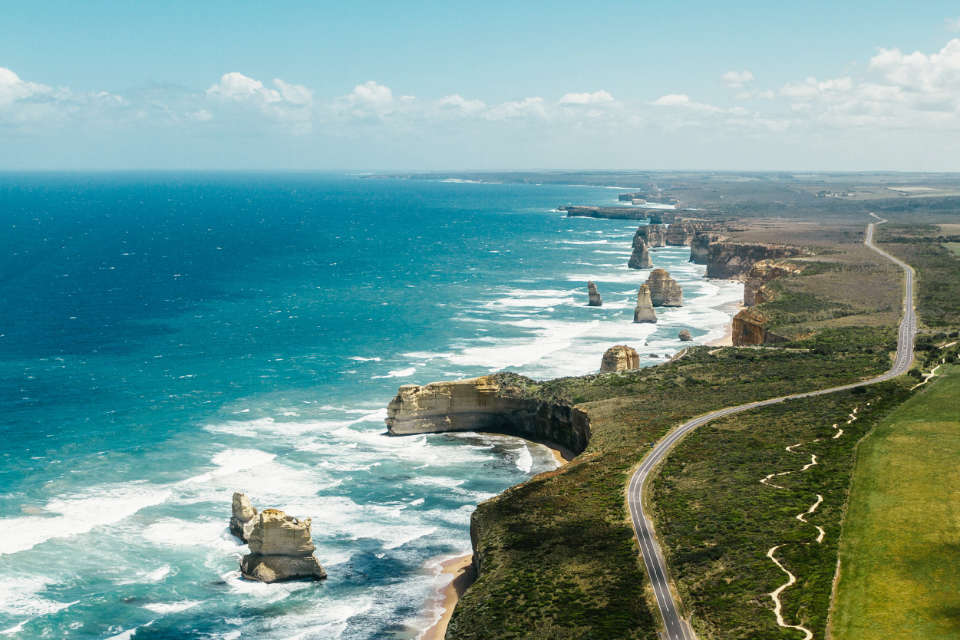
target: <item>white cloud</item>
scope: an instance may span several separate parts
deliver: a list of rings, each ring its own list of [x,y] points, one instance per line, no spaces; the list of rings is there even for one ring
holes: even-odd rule
[[[853,80],[849,77],[843,77],[819,81],[813,77],[808,77],[803,82],[797,83],[789,83],[780,89],[780,94],[788,98],[801,99],[810,99],[829,94],[835,94],[849,91],[853,86]]]
[[[881,72],[887,80],[897,85],[923,91],[936,91],[952,89],[960,89],[960,39],[955,38],[949,41],[939,52],[928,55],[918,51],[910,54],[904,54],[898,49],[883,49],[870,60],[870,69]]]
[[[26,99],[38,95],[49,95],[53,93],[53,89],[45,85],[23,81],[16,73],[9,69],[4,67],[0,67],[0,106],[8,105],[16,101]]]
[[[261,100],[268,103],[281,101],[282,97],[277,90],[265,88],[263,83],[238,72],[230,72],[221,76],[219,81],[207,89],[207,95],[240,101],[247,100]]]
[[[394,99],[392,91],[390,88],[371,80],[356,86],[348,97],[350,101],[356,104],[381,108],[386,107],[392,104]]]
[[[487,119],[494,120],[502,120],[522,118],[526,117],[545,118],[547,114],[543,98],[539,97],[527,97],[522,100],[506,102],[495,106],[488,110],[486,114]]]
[[[960,17],[954,18],[945,18],[945,24],[948,30],[953,31],[960,31]]]
[[[483,101],[475,99],[465,99],[459,94],[452,94],[443,98],[438,101],[438,105],[441,109],[461,112],[466,114],[479,113],[485,109],[486,105]]]
[[[273,80],[274,84],[277,88],[281,97],[290,104],[301,105],[310,105],[313,101],[313,92],[305,86],[287,83],[278,78]]]
[[[596,105],[609,104],[614,102],[613,96],[608,92],[604,90],[599,90],[591,93],[567,93],[560,98],[559,104],[564,105]]]
[[[659,106],[685,106],[691,103],[689,96],[685,94],[668,94],[662,96],[652,103]]]
[[[752,72],[748,70],[744,70],[742,71],[728,71],[722,75],[722,79],[726,85],[731,88],[741,88],[750,83],[755,78]]]

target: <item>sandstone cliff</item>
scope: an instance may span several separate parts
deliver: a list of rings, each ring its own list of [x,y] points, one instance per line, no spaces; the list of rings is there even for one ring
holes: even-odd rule
[[[802,270],[801,266],[789,262],[772,260],[762,260],[753,265],[746,275],[744,287],[744,306],[752,306],[773,300],[773,291],[767,287],[768,283],[778,278],[798,273]]]
[[[603,355],[600,370],[602,372],[616,372],[636,369],[639,368],[639,356],[636,350],[626,345],[617,345],[608,349]]]
[[[688,330],[684,329],[679,332],[678,337],[679,341],[691,341],[693,340],[692,336]]]
[[[636,305],[634,311],[634,323],[656,323],[657,319],[651,298],[650,288],[646,283],[639,287]]]
[[[635,235],[633,242],[632,253],[627,266],[632,269],[644,269],[652,267],[652,261],[646,244],[643,238]]]
[[[691,254],[690,261],[697,264],[709,264],[709,250],[711,245],[724,240],[723,236],[717,233],[708,231],[697,231],[694,235],[691,241]]]
[[[588,306],[602,306],[602,300],[595,283],[592,281],[588,281]]]
[[[317,580],[326,578],[326,573],[313,553],[315,549],[311,534],[311,519],[299,520],[276,509],[264,509],[256,518],[248,539],[248,543],[251,553],[242,558],[240,567],[243,577],[268,583],[280,581],[309,578]]]
[[[654,306],[682,306],[682,291],[678,282],[672,278],[666,270],[657,268],[652,271],[646,283],[649,288],[651,301]]]
[[[635,245],[639,238],[645,241],[648,247],[653,248],[666,246],[666,240],[665,238],[667,226],[662,224],[640,225],[635,233],[633,241]]]
[[[235,492],[232,497],[232,515],[230,521],[229,528],[231,533],[246,543],[256,522],[257,511],[252,505],[248,497],[241,493]]]
[[[726,241],[721,241],[709,244],[706,276],[712,278],[735,279],[744,279],[754,264],[763,260],[781,260],[803,254],[801,249],[789,246],[754,243],[742,243]]]
[[[732,342],[734,346],[741,346],[770,344],[787,341],[784,337],[770,332],[768,328],[768,318],[759,310],[752,308],[742,309],[732,320]]]
[[[459,431],[484,431],[518,436],[532,440],[558,445],[574,453],[582,452],[590,438],[589,422],[584,412],[568,405],[550,402],[532,396],[524,390],[535,384],[532,380],[515,374],[498,374],[471,379],[431,383],[423,386],[403,385],[388,406],[386,422],[390,435]]]
[[[559,210],[566,211],[567,217],[586,217],[616,219],[629,219],[638,220],[647,218],[647,211],[641,208],[624,206],[616,207],[586,206],[573,205],[559,207]]]

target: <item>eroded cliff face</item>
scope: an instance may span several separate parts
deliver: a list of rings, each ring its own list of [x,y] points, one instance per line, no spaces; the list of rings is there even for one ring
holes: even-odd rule
[[[386,422],[390,435],[397,435],[458,431],[480,431],[506,434],[558,445],[577,455],[586,448],[590,435],[589,421],[585,413],[568,405],[549,402],[533,397],[524,391],[524,386],[536,384],[531,380],[514,374],[499,374],[471,379],[432,383],[425,385],[403,385],[388,406]]]
[[[754,306],[772,300],[774,296],[773,291],[766,286],[775,279],[796,274],[802,271],[802,266],[785,261],[769,260],[762,260],[752,266],[746,276],[744,286],[744,306]]]
[[[696,264],[708,264],[709,260],[709,250],[711,245],[723,240],[724,236],[714,232],[706,231],[699,231],[694,234],[690,244],[691,248],[691,254],[690,261]]]
[[[666,270],[657,268],[653,270],[645,284],[649,287],[651,301],[654,306],[668,306],[675,307],[682,306],[682,290],[678,282],[672,278]]]
[[[754,264],[764,260],[782,260],[803,254],[802,250],[796,247],[755,243],[741,243],[726,241],[720,241],[709,244],[706,277],[743,280]]]
[[[634,244],[636,244],[638,238],[644,239],[648,247],[653,248],[666,246],[666,225],[662,224],[651,223],[647,225],[641,225],[634,234]]]
[[[734,346],[744,346],[770,344],[785,342],[786,338],[771,332],[768,327],[769,323],[768,317],[756,308],[747,308],[742,310],[732,319],[732,342]]]
[[[632,253],[627,266],[632,269],[644,269],[652,267],[652,262],[648,248],[643,238],[635,235],[633,242]]]

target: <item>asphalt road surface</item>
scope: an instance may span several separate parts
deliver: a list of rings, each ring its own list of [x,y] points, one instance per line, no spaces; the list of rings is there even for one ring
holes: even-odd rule
[[[666,640],[694,640],[696,636],[686,620],[682,618],[670,589],[665,562],[651,522],[644,510],[644,493],[646,480],[654,468],[680,439],[698,427],[715,419],[788,400],[823,395],[877,383],[902,375],[909,369],[914,357],[914,340],[916,332],[916,319],[913,301],[914,274],[910,266],[879,248],[873,242],[875,224],[886,222],[871,213],[879,222],[867,224],[864,242],[866,246],[900,266],[904,272],[904,291],[903,314],[899,329],[896,359],[891,369],[877,377],[851,384],[768,399],[721,409],[690,420],[672,431],[655,446],[631,477],[628,490],[628,500],[633,526],[641,551],[648,576],[652,584],[664,627],[663,634]]]

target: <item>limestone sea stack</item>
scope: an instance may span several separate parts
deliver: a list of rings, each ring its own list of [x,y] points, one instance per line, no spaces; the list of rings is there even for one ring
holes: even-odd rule
[[[617,372],[636,369],[639,368],[639,356],[636,350],[626,345],[617,345],[610,348],[603,354],[600,371],[603,372]]]
[[[634,312],[634,323],[656,323],[657,320],[651,299],[651,293],[648,284],[644,284],[639,287],[637,302]]]
[[[682,306],[682,290],[678,282],[672,278],[666,270],[659,268],[652,271],[646,283],[650,291],[650,298],[654,306],[662,306],[677,307]]]
[[[665,236],[666,232],[666,225],[660,224],[649,224],[645,225],[640,225],[634,235],[634,245],[638,238],[643,239],[649,248],[653,248],[666,246]]]
[[[684,329],[679,332],[678,337],[679,340],[684,342],[693,340],[692,336],[688,330]]]
[[[588,281],[588,306],[602,306],[602,300],[595,283],[592,281]]]
[[[229,527],[232,534],[239,538],[244,542],[247,542],[257,519],[257,511],[252,505],[248,497],[244,494],[235,491],[232,498],[232,514]]]
[[[645,240],[636,234],[633,241],[633,247],[632,254],[628,262],[628,267],[634,269],[644,269],[652,267],[652,263],[648,249]]]
[[[253,580],[269,583],[288,580],[305,579],[319,580],[326,578],[327,574],[313,554],[315,547],[312,541],[310,519],[299,520],[278,509],[264,509],[256,518],[248,540],[251,553],[242,558],[240,566],[243,577]]]

